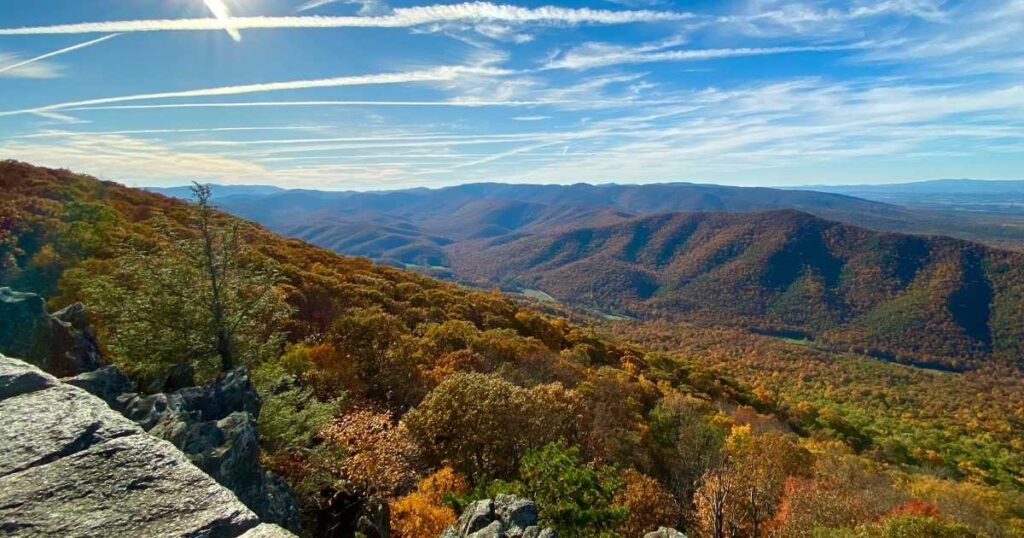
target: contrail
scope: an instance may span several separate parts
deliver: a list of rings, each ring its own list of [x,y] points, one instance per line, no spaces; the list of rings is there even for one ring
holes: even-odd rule
[[[10,65],[0,67],[0,74],[9,71],[49,58],[80,49],[91,46],[118,36],[119,34],[115,33],[82,43],[51,52],[38,56]]]
[[[420,6],[394,9],[391,14],[378,16],[333,16],[236,17],[230,19],[230,26],[236,30],[282,28],[323,28],[368,27],[397,28],[449,22],[475,23],[480,22],[528,23],[558,25],[600,24],[604,25],[646,22],[676,21],[694,18],[693,14],[682,12],[639,10],[622,11],[584,8],[567,8],[551,6],[532,8],[483,2],[470,2],[460,4]],[[205,31],[226,29],[224,21],[217,18],[199,18],[195,19],[164,19],[94,22],[44,26],[0,29],[0,35],[73,34],[103,32]]]
[[[67,102],[28,109],[0,112],[0,117],[53,111],[71,108],[155,99],[237,95],[253,93],[290,90],[385,84],[396,84],[412,82],[449,81],[465,74],[505,75],[511,73],[505,70],[462,66],[444,66],[436,68],[405,72],[364,75],[317,79],[254,84],[157,93],[141,94]]]
[[[276,101],[230,102],[175,103],[163,104],[114,105],[96,106],[77,106],[65,109],[71,111],[127,110],[169,109],[180,108],[234,108],[257,107],[293,107],[316,106],[387,106],[410,107],[463,107],[467,108],[484,107],[527,107],[578,103],[578,100],[518,100],[496,101],[468,101],[454,100],[432,101],[384,101],[362,100],[309,100],[305,101]],[[605,102],[609,105],[624,102],[620,100]]]

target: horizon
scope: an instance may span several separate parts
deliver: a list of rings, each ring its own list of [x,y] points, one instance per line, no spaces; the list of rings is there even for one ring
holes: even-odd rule
[[[132,186],[177,186],[194,177],[202,182],[320,190],[393,190],[489,182],[541,184],[641,184],[679,182],[678,176],[699,177],[694,184],[794,188],[906,183],[953,177],[1017,181],[1024,164],[1024,39],[1024,3],[1018,0],[734,1],[619,0],[438,3],[376,0],[175,0],[152,5],[56,0],[9,8],[0,15],[0,157],[76,170]]]
[[[496,181],[475,181],[438,185],[386,189],[332,188],[316,188],[284,186],[277,184],[215,183],[202,183],[213,188],[225,187],[242,188],[274,188],[286,191],[349,192],[367,193],[372,192],[391,192],[422,189],[437,190],[474,185],[560,186],[586,185],[595,187],[602,186],[689,185],[715,187],[759,188],[789,190],[804,190],[846,188],[860,188],[890,186],[898,186],[946,182],[1016,183],[1024,183],[1024,179],[939,178],[881,183],[856,183],[825,185],[734,185],[719,183],[702,182],[693,180],[670,180],[638,183],[577,181],[572,183],[539,183],[531,182],[511,183]],[[192,187],[193,181],[168,185],[135,185],[134,187],[146,190],[159,189],[167,190]]]

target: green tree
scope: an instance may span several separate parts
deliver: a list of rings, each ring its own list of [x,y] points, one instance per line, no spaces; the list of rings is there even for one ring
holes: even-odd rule
[[[218,215],[210,202],[210,188],[197,184],[193,189],[195,201],[190,207],[189,221],[184,229],[161,215],[155,219],[156,236],[143,239],[136,237],[126,242],[119,255],[99,274],[95,271],[77,271],[74,277],[85,281],[76,283],[105,331],[105,341],[115,358],[129,371],[144,379],[157,379],[176,364],[189,363],[207,373],[228,370],[239,364],[255,364],[279,354],[284,337],[280,327],[291,311],[275,286],[280,278],[273,264],[242,242],[238,222]]]
[[[621,491],[623,485],[616,468],[609,466],[591,466],[582,460],[579,448],[558,442],[548,444],[541,449],[529,452],[522,459],[519,471],[523,495],[537,503],[542,523],[553,528],[560,537],[572,538],[617,536],[616,530],[625,522],[628,515],[626,508],[614,505],[615,498]]]

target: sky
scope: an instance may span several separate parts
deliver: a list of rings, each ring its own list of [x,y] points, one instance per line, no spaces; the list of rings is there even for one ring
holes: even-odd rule
[[[1024,0],[797,0],[623,0],[438,3],[385,0],[0,0],[0,158],[71,169],[131,185],[170,186],[196,181],[230,184],[268,184],[297,188],[377,190],[489,181],[524,183],[638,183],[676,181],[775,186],[890,182],[942,178],[1024,179]]]

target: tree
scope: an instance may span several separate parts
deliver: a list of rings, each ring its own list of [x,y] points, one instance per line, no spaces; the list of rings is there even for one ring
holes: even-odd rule
[[[674,497],[657,480],[630,469],[621,473],[624,486],[621,492],[615,499],[615,504],[625,509],[629,515],[625,522],[620,528],[620,532],[627,537],[641,536],[662,526],[677,527],[681,514],[680,507]]]
[[[125,243],[117,257],[103,266],[74,272],[72,278],[86,299],[106,334],[105,342],[117,360],[131,372],[145,379],[157,379],[177,364],[187,363],[207,372],[228,370],[239,364],[254,364],[278,355],[283,341],[282,324],[291,311],[275,287],[279,279],[274,264],[242,242],[238,221],[218,215],[210,205],[210,187],[196,185],[193,189],[195,201],[189,208],[188,226],[184,229],[165,217],[157,216],[153,223],[157,233],[147,238],[134,237]]]
[[[561,538],[616,537],[616,530],[627,518],[627,509],[612,502],[622,489],[622,483],[615,468],[610,466],[590,466],[583,461],[578,447],[566,445],[560,442],[547,444],[542,449],[529,452],[522,458],[519,475],[522,486],[521,494],[535,501],[538,506],[542,524],[552,527]]]
[[[727,441],[724,459],[716,466],[705,472],[695,496],[698,520],[706,533],[716,538],[728,536],[748,536],[755,538],[765,535],[765,524],[772,518],[783,497],[788,477],[808,474],[812,461],[811,454],[782,435],[773,432],[757,435],[751,433],[749,427],[735,426]]]
[[[392,536],[396,538],[414,538],[440,536],[444,530],[456,522],[458,516],[453,509],[444,503],[447,497],[464,493],[469,489],[465,479],[449,467],[444,467],[419,482],[414,492],[390,503],[390,516]]]
[[[558,385],[542,385],[526,389],[492,375],[459,373],[448,378],[428,394],[420,405],[406,414],[404,420],[413,436],[435,462],[449,461],[455,469],[477,480],[494,476],[508,476],[513,473],[522,455],[551,441],[569,438],[573,433],[576,404],[574,394]]]
[[[352,486],[365,496],[377,501],[382,501],[404,494],[414,487],[420,466],[420,449],[413,441],[404,425],[393,423],[388,414],[367,409],[353,411],[340,416],[322,430],[321,435],[327,442],[344,448],[347,456],[343,465],[344,474]]]

